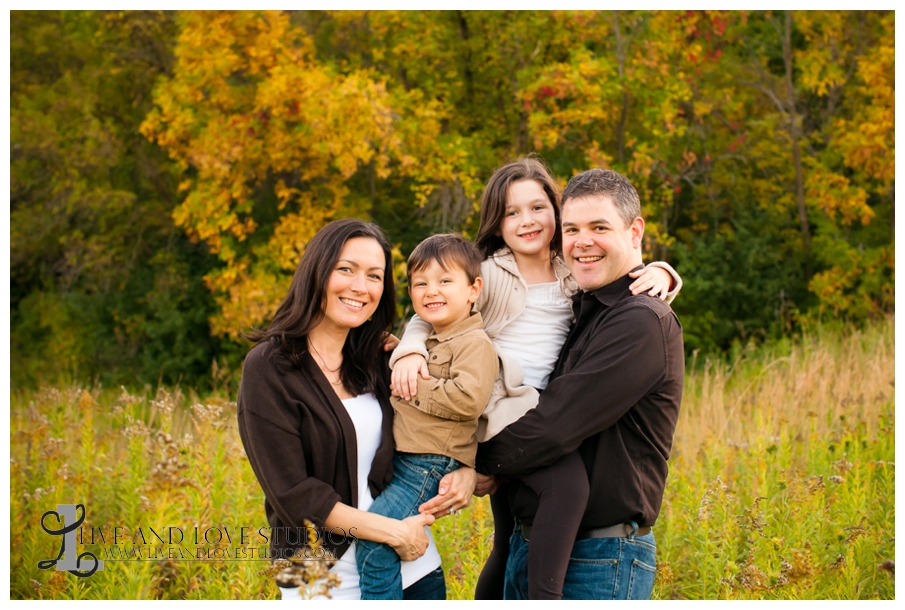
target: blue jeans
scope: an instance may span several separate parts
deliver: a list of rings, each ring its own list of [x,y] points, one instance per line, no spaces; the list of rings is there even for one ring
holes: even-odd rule
[[[402,519],[418,514],[418,506],[437,495],[440,480],[447,474],[459,468],[461,464],[454,459],[444,456],[429,454],[411,454],[397,453],[394,458],[394,478],[369,508],[370,512],[396,519]],[[356,545],[356,558],[360,579],[361,599],[403,599],[399,557],[390,546],[358,538]]]
[[[573,547],[563,588],[563,599],[624,600],[645,600],[650,598],[654,582],[656,561],[656,549],[653,531],[643,536],[620,538],[593,538],[576,540]],[[504,600],[528,600],[528,543],[518,530],[511,536],[504,588]]]

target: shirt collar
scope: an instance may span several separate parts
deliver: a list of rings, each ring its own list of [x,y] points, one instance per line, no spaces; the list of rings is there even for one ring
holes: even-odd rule
[[[477,329],[483,329],[483,321],[480,313],[476,312],[471,314],[468,318],[456,324],[439,334],[432,332],[430,336],[440,342],[444,342]]]
[[[627,274],[610,283],[595,290],[587,292],[582,292],[582,294],[593,295],[598,301],[607,306],[611,306],[620,300],[630,295],[629,287],[634,280]],[[630,271],[637,271],[643,269],[645,265],[641,264]]]

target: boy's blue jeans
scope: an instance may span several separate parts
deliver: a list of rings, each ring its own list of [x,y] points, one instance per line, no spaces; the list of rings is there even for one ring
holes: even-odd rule
[[[447,474],[459,468],[461,464],[455,459],[439,455],[397,453],[394,458],[394,477],[370,507],[369,512],[397,519],[403,519],[417,514],[420,505],[437,495],[440,480]],[[403,594],[399,556],[390,546],[358,538],[356,545],[356,560],[360,579],[361,599],[403,599]]]

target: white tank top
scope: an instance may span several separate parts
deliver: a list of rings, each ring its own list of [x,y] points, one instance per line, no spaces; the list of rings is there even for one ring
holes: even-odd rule
[[[496,349],[517,361],[524,371],[524,384],[542,390],[546,387],[570,328],[572,313],[569,299],[563,295],[559,282],[552,282],[529,285],[526,305],[522,312],[501,330],[493,340]]]
[[[358,468],[358,509],[367,511],[374,501],[368,485],[368,475],[381,440],[382,420],[382,413],[379,403],[373,394],[363,394],[349,399],[341,400],[354,424],[357,442]],[[355,542],[349,548],[331,569],[333,573],[339,575],[342,581],[339,587],[329,590],[333,599],[360,599],[359,577],[355,559]],[[426,530],[430,540],[426,554],[414,561],[401,563],[401,571],[403,587],[411,585],[440,566],[441,559],[428,526]]]

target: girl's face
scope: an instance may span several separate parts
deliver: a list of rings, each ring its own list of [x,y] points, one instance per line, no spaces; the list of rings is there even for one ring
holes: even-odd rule
[[[353,237],[346,242],[328,280],[325,297],[324,317],[320,325],[326,325],[340,331],[346,331],[359,326],[369,319],[377,309],[383,291],[385,267],[385,255],[378,241],[368,237]]]
[[[523,180],[510,185],[507,195],[506,207],[499,234],[514,253],[529,256],[550,256],[550,244],[554,236],[556,221],[554,209],[541,184],[534,180]]]

